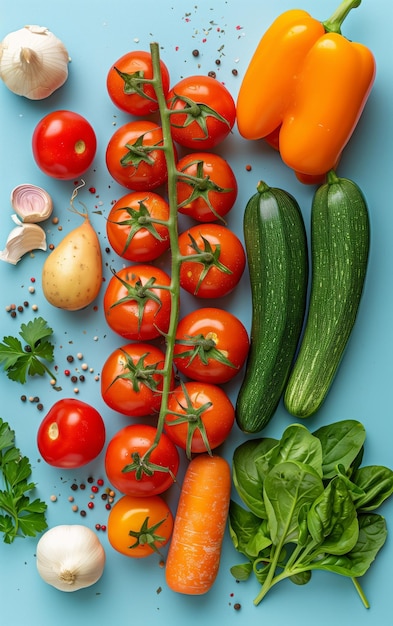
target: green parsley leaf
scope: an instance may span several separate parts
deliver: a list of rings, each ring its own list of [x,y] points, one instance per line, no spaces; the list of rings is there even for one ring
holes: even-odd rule
[[[46,364],[54,361],[54,346],[48,339],[53,333],[53,331],[42,317],[37,317],[27,323],[23,323],[19,334],[25,343],[25,347],[18,338],[11,336],[7,336],[3,338],[3,343],[0,343],[0,363],[6,372],[9,379],[24,384],[29,376],[49,374],[51,378],[56,379],[54,375],[48,368]]]
[[[0,418],[0,488],[0,511],[4,512],[0,516],[0,530],[3,534],[4,543],[12,543],[16,537],[34,536],[48,527],[45,516],[47,505],[39,499],[31,500],[28,494],[35,489],[35,483],[29,481],[31,474],[31,466],[28,458],[22,455],[19,449],[15,447],[15,434],[8,424]]]

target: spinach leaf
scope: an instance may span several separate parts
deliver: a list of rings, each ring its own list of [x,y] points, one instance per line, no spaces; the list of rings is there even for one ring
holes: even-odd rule
[[[271,538],[275,546],[297,540],[299,531],[298,518],[300,510],[305,504],[312,503],[323,491],[323,484],[319,475],[311,466],[295,461],[288,461],[275,465],[266,477],[264,484],[264,498]]]
[[[313,503],[308,513],[307,522],[309,531],[314,541],[319,544],[319,548],[321,552],[338,555],[345,554],[351,550],[355,545],[358,539],[359,531],[357,513],[350,494],[344,480],[339,477],[335,477],[327,486],[322,494]]]
[[[245,442],[236,448],[234,452],[232,467],[233,482],[240,497],[253,513],[261,518],[266,518],[266,513],[262,495],[264,478],[270,467],[265,455],[277,444],[277,440],[268,438],[261,439],[252,439]]]
[[[345,555],[327,555],[323,558],[316,559],[310,566],[311,569],[318,569],[325,570],[349,577],[360,577],[365,574],[376,557],[386,540],[387,534],[386,522],[382,516],[374,513],[358,515],[359,525],[359,534],[357,542],[350,552]]]
[[[355,420],[343,420],[343,421],[330,424],[321,427],[312,434],[320,440],[322,446],[323,460],[323,478],[332,478],[336,473],[337,464],[342,464],[347,472],[358,455],[362,447],[365,440],[366,434],[364,426],[359,422]]]
[[[355,504],[357,508],[363,511],[373,511],[378,507],[389,497],[393,494],[393,470],[383,466],[371,465],[373,466],[365,466],[360,468],[353,473],[351,479],[355,485],[363,491],[363,495],[355,500]]]
[[[269,457],[270,465],[274,464],[278,464],[288,460],[301,462],[307,464],[312,467],[322,476],[322,446],[320,440],[312,435],[307,428],[300,424],[293,424],[286,428],[278,445],[271,449]]]
[[[267,530],[267,524],[251,512],[246,510],[234,501],[231,501],[229,516],[229,530],[232,541],[236,549],[251,559],[257,558],[263,550],[271,545],[271,540]]]

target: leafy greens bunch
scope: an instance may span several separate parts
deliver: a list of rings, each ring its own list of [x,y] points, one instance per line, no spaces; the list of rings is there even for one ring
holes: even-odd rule
[[[239,581],[246,580],[253,572],[262,587],[254,601],[255,605],[259,604],[271,588],[279,582],[288,578],[297,585],[306,584],[311,578],[312,570],[325,570],[351,578],[365,606],[370,606],[357,580],[367,571],[387,537],[386,519],[373,511],[393,493],[393,471],[387,467],[374,465],[361,467],[366,435],[364,426],[356,420],[344,420],[320,428],[312,433],[304,425],[294,424],[286,428],[280,440],[266,437],[248,440],[235,449],[232,463],[234,485],[247,510],[232,499],[229,515],[230,534],[235,548],[247,558],[247,562],[231,567],[231,574]]]
[[[46,504],[38,498],[33,500],[30,496],[36,485],[30,481],[32,470],[29,459],[21,454],[20,450],[15,445],[15,434],[8,424],[0,418],[0,531],[3,535],[4,542],[10,544],[18,537],[34,536],[47,528],[46,515]]]

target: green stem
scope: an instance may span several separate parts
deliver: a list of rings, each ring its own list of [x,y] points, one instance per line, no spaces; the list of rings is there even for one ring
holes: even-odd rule
[[[349,13],[353,8],[357,8],[361,5],[361,0],[343,0],[333,14],[327,20],[322,23],[324,27],[326,32],[332,32],[336,33],[341,34],[341,28],[342,24]]]
[[[352,577],[352,581],[362,601],[365,608],[370,608],[370,606],[367,598],[363,591],[363,590],[357,579],[358,578]]]
[[[167,413],[174,353],[175,337],[179,316],[180,276],[181,257],[178,245],[178,228],[177,183],[178,172],[176,166],[175,153],[171,134],[170,115],[162,85],[159,48],[158,44],[154,42],[150,46],[153,68],[153,83],[159,107],[163,137],[163,148],[165,155],[168,173],[168,201],[170,210],[167,224],[169,235],[171,254],[171,313],[166,342],[165,364],[163,370],[163,384],[161,404],[157,424],[157,432],[154,445],[157,445],[163,431],[165,419]]]

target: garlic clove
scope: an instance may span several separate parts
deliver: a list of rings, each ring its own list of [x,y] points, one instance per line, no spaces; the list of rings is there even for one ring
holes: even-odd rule
[[[37,223],[46,220],[52,214],[53,208],[53,204],[52,199],[48,192],[42,188],[31,184],[20,184],[11,191],[11,204],[15,212],[23,223]]]
[[[0,44],[0,77],[9,89],[16,94],[30,99],[37,100],[50,96],[53,92],[64,84],[68,76],[68,70],[69,56],[66,48],[60,39],[45,27],[29,25],[7,34]]]
[[[16,265],[26,253],[30,252],[37,249],[43,250],[47,250],[46,235],[42,227],[36,224],[26,223],[22,223],[13,215],[13,220],[18,224],[9,234],[6,243],[5,249],[0,252],[0,260],[5,261],[11,264]]]

